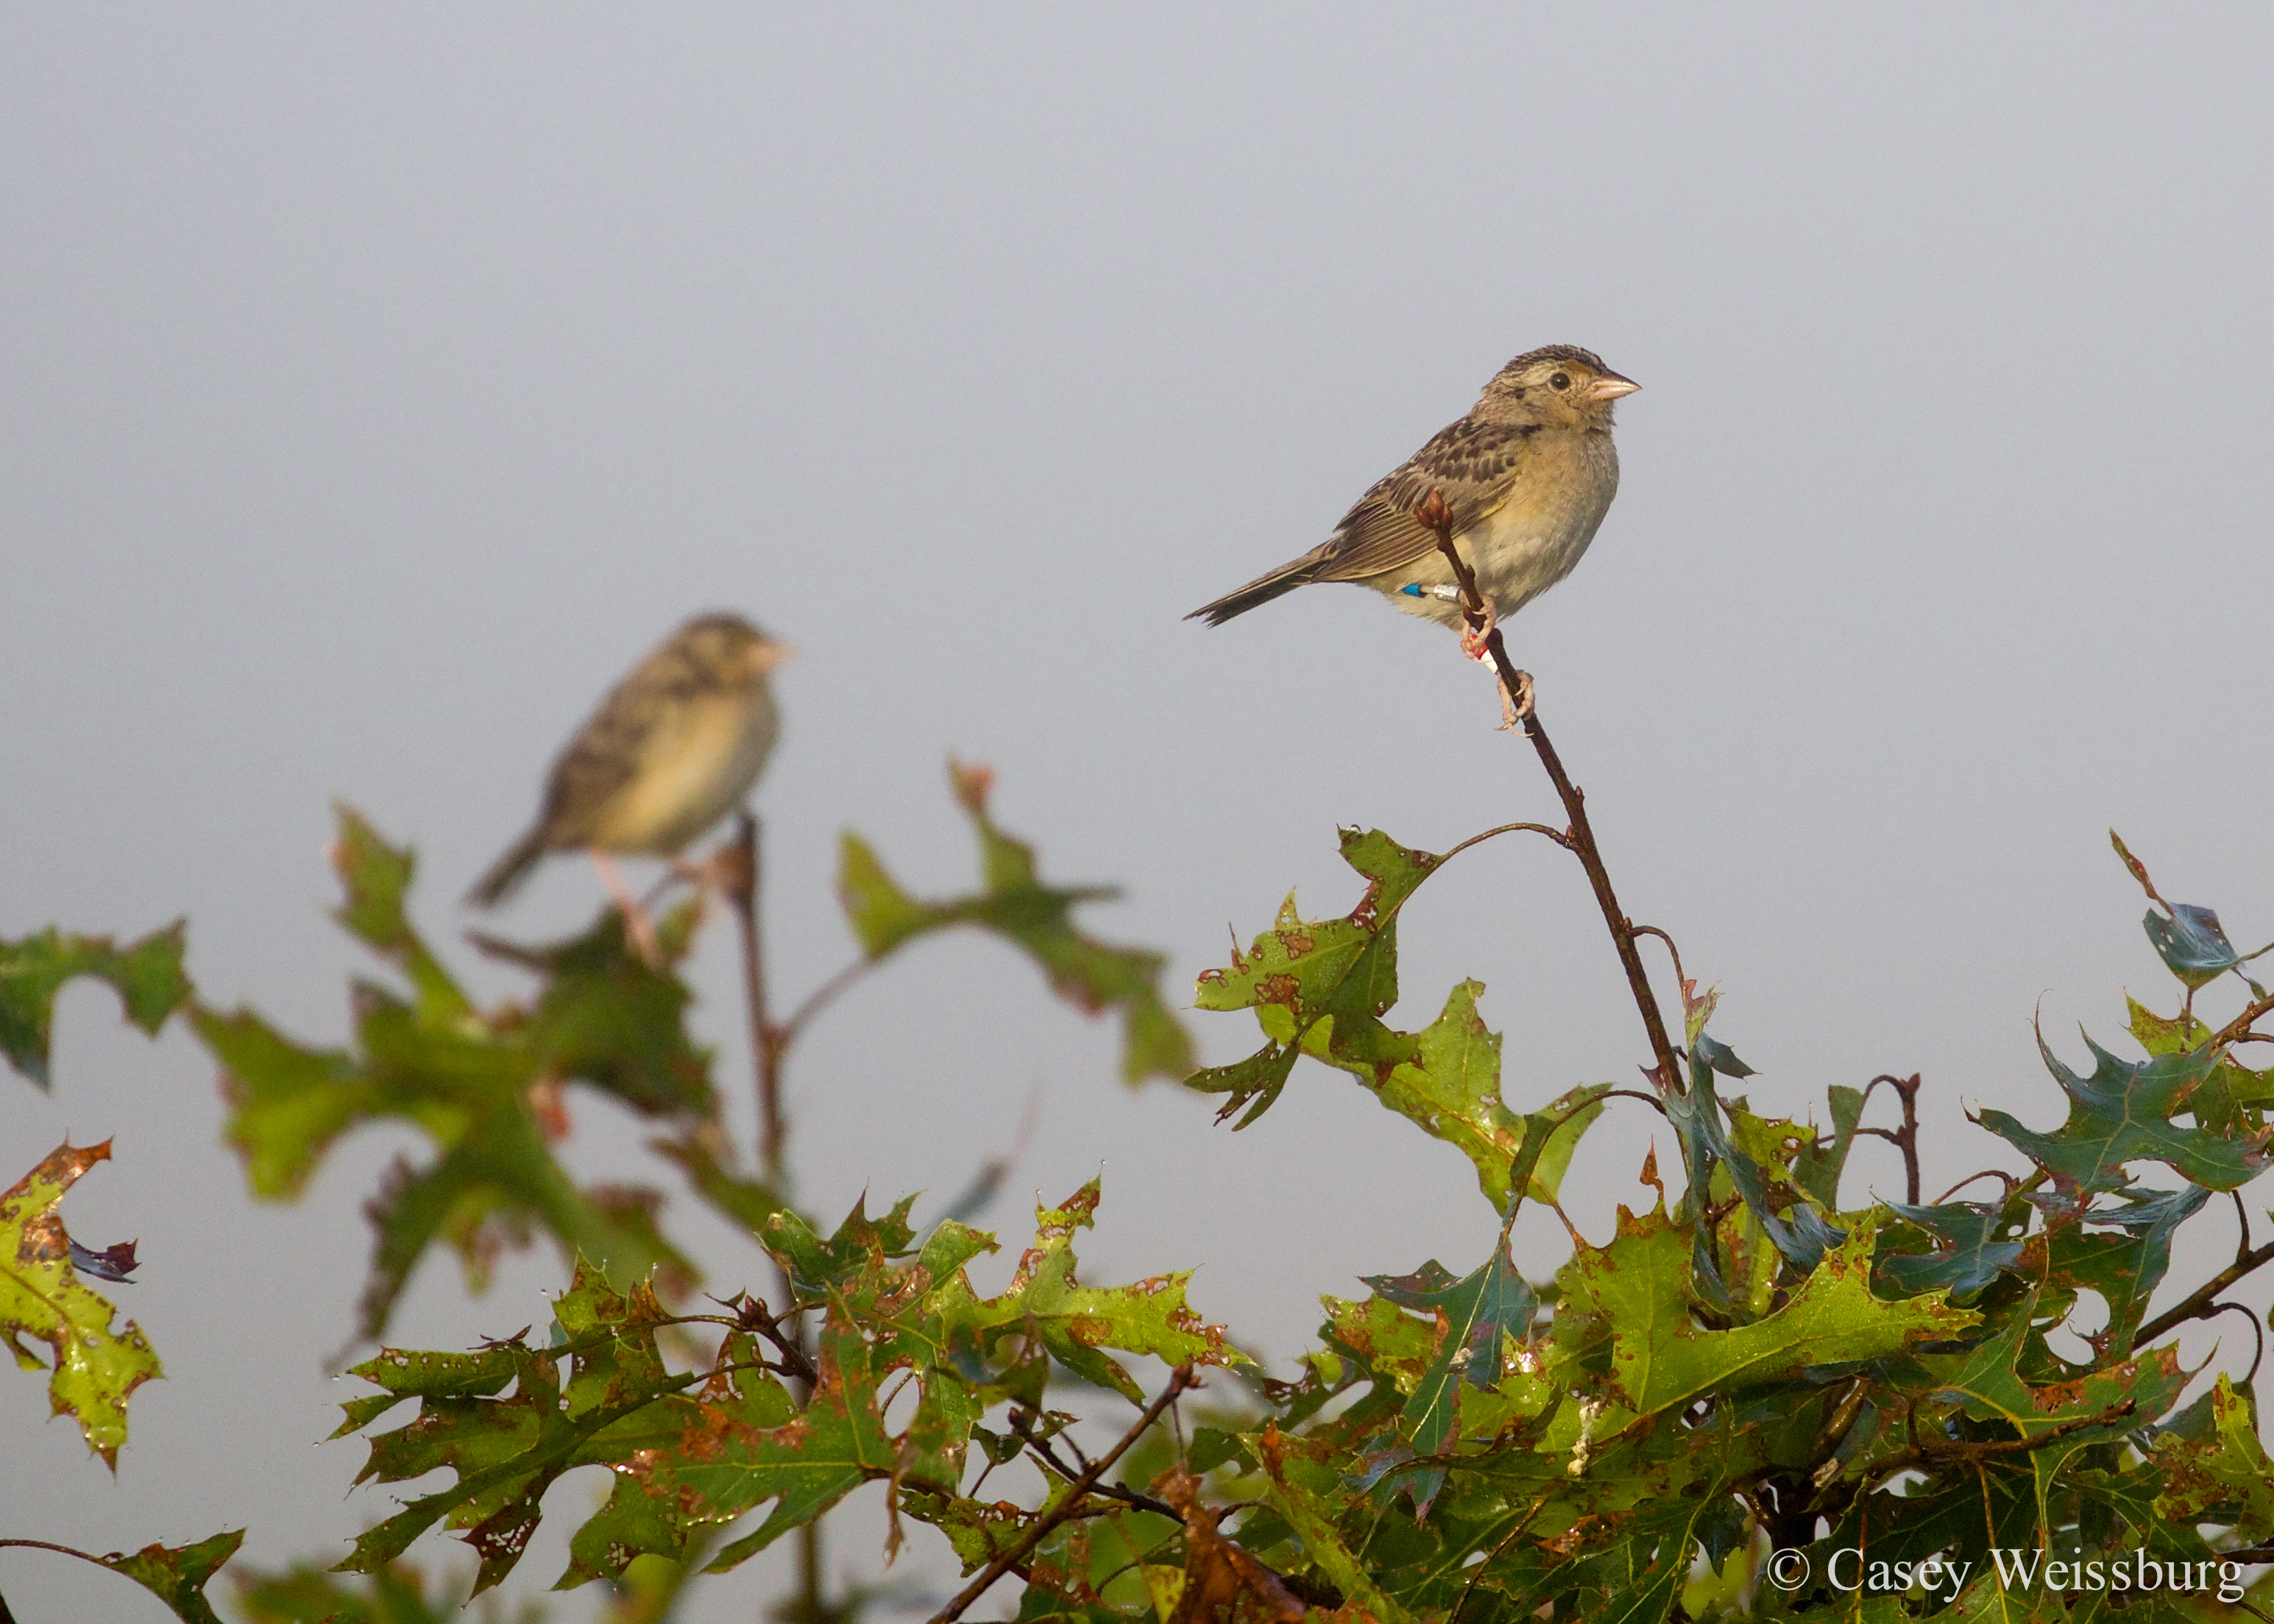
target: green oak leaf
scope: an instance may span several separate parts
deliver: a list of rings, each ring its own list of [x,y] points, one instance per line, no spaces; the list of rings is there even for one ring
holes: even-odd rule
[[[1872,1227],[1863,1222],[1794,1291],[1784,1306],[1751,1324],[1721,1331],[1697,1325],[1687,1292],[1691,1242],[1688,1229],[1657,1212],[1638,1218],[1622,1207],[1615,1237],[1607,1247],[1583,1247],[1559,1274],[1566,1299],[1556,1322],[1559,1342],[1574,1311],[1608,1333],[1611,1343],[1609,1378],[1626,1405],[1644,1417],[1687,1403],[1698,1396],[1795,1377],[1808,1366],[1869,1360],[1954,1336],[1980,1323],[1977,1313],[1950,1305],[1939,1293],[1894,1301],[1878,1298],[1870,1289]]]
[[[900,1443],[885,1432],[877,1387],[882,1375],[872,1346],[850,1327],[838,1323],[823,1330],[817,1362],[820,1376],[808,1402],[770,1428],[745,1405],[705,1404],[677,1439],[621,1470],[628,1490],[679,1507],[690,1525],[721,1528],[754,1507],[772,1501],[772,1509],[758,1529],[725,1545],[708,1564],[711,1571],[725,1571],[770,1545],[782,1534],[824,1514],[865,1481],[891,1478],[900,1460]],[[953,1375],[934,1373],[931,1382],[953,1382]],[[930,1486],[953,1491],[953,1482]]]
[[[896,1315],[892,1323],[906,1335],[937,1339],[943,1350],[964,1344],[990,1357],[1012,1335],[1029,1336],[1043,1347],[1053,1360],[1079,1377],[1141,1402],[1143,1391],[1124,1366],[1105,1353],[1107,1349],[1157,1357],[1162,1363],[1236,1366],[1247,1361],[1225,1342],[1223,1327],[1206,1324],[1186,1300],[1190,1271],[1180,1271],[1117,1287],[1086,1287],[1076,1279],[1073,1237],[1093,1223],[1101,1186],[1094,1178],[1058,1207],[1038,1208],[1035,1242],[1022,1253],[1010,1284],[993,1298],[977,1298],[962,1270],[965,1260],[994,1245],[992,1238],[947,1222],[937,1227],[915,1267],[938,1282],[922,1305],[927,1322],[915,1325]]]
[[[2163,1487],[2155,1502],[2156,1515],[2182,1523],[2210,1520],[2231,1523],[2241,1544],[2257,1544],[2274,1535],[2274,1463],[2260,1439],[2254,1403],[2247,1394],[2238,1394],[2222,1372],[2211,1395],[2213,1429],[2210,1438],[2195,1445],[2172,1436],[2157,1438],[2152,1458],[2164,1470]]]
[[[1265,1500],[1301,1540],[1306,1557],[1352,1604],[1384,1624],[1413,1624],[1412,1615],[1378,1587],[1336,1527],[1331,1501],[1315,1489],[1302,1483],[1290,1467],[1291,1443],[1272,1426],[1251,1440],[1266,1472]]]
[[[74,977],[87,976],[105,981],[118,993],[127,1020],[154,1037],[169,1016],[193,996],[193,989],[183,967],[185,925],[179,921],[122,948],[109,937],[63,933],[52,927],[15,941],[0,939],[0,1051],[19,1071],[41,1088],[49,1087],[54,1004],[60,989]]]
[[[2173,1241],[2180,1227],[2209,1202],[2210,1192],[2197,1185],[2180,1192],[2127,1189],[2117,1205],[2089,1210],[2082,1214],[2084,1224],[2105,1226],[2118,1233],[2093,1232],[2079,1225],[2063,1225],[2045,1241],[2051,1282],[2095,1290],[2108,1304],[2108,1322],[2096,1342],[2118,1358],[2127,1357],[2151,1297],[2168,1271]]]
[[[2264,1109],[2274,1102],[2274,1067],[2255,1071],[2240,1064],[2230,1051],[2222,1050],[2206,1079],[2188,1097],[2188,1109],[2199,1126],[2216,1133],[2233,1136],[2264,1126]],[[2127,997],[2128,1029],[2150,1056],[2188,1054],[2204,1047],[2214,1035],[2211,1027],[2188,1014],[2163,1017]]]
[[[983,890],[943,902],[916,899],[895,881],[867,843],[849,831],[842,834],[838,891],[848,921],[869,963],[876,963],[919,936],[964,925],[990,931],[1021,950],[1043,969],[1056,994],[1090,1015],[1118,1009],[1124,1023],[1123,1078],[1133,1084],[1156,1075],[1182,1079],[1193,1066],[1189,1034],[1160,998],[1158,981],[1166,959],[1156,952],[1103,943],[1074,927],[1072,914],[1079,905],[1118,897],[1115,887],[1055,887],[1042,882],[1033,846],[1003,832],[993,821],[988,805],[993,774],[984,768],[950,763],[951,784],[979,839]]]
[[[2008,1114],[1985,1106],[1975,1119],[2021,1149],[2052,1176],[2058,1189],[2075,1194],[2120,1189],[2127,1162],[2159,1161],[2194,1183],[2216,1191],[2237,1190],[2269,1166],[2268,1141],[2274,1129],[2233,1136],[2176,1124],[2172,1117],[2188,1109],[2190,1098],[2214,1071],[2218,1056],[2210,1050],[2157,1056],[2143,1063],[2127,1063],[2087,1039],[2097,1064],[2090,1076],[2081,1076],[2063,1065],[2040,1037],[2040,1053],[2069,1100],[2068,1117],[2060,1128],[2046,1134],[2030,1131]]]
[[[400,1483],[447,1469],[456,1486],[420,1497],[365,1534],[345,1568],[376,1572],[438,1522],[462,1530],[483,1558],[477,1588],[493,1585],[520,1559],[547,1486],[577,1465],[607,1464],[615,1474],[607,1502],[572,1536],[564,1587],[600,1576],[615,1581],[641,1555],[728,1568],[874,1480],[917,1516],[960,1527],[953,1502],[970,1441],[988,1402],[1040,1401],[1044,1355],[1076,1374],[1136,1394],[1133,1380],[1104,1350],[1156,1355],[1166,1363],[1236,1364],[1241,1358],[1186,1304],[1182,1275],[1095,1289],[1076,1280],[1071,1237],[1093,1222],[1096,1184],[1038,1214],[1036,1237],[1005,1290],[987,1299],[972,1291],[965,1266],[996,1248],[992,1237],[945,1221],[918,1242],[907,1221],[913,1197],[875,1218],[861,1205],[825,1238],[787,1210],[770,1218],[764,1237],[802,1307],[824,1311],[812,1394],[798,1401],[764,1365],[774,1362],[745,1298],[723,1304],[737,1322],[709,1370],[675,1373],[656,1335],[669,1318],[644,1285],[621,1289],[588,1262],[554,1303],[553,1342],[535,1348],[518,1337],[463,1355],[386,1350],[351,1372],[380,1390],[347,1403],[343,1432],[365,1430],[406,1399],[419,1402],[412,1422],[373,1437],[362,1479]],[[897,1372],[913,1375],[915,1402],[900,1430],[887,1430],[881,1384]],[[770,1506],[758,1528],[712,1549],[740,1518]]]
[[[826,1308],[818,1384],[809,1405],[768,1427],[724,1415],[698,1423],[676,1448],[659,1451],[628,1471],[614,1500],[637,1492],[684,1508],[690,1523],[719,1527],[760,1504],[773,1503],[760,1528],[722,1546],[711,1567],[728,1568],[826,1509],[866,1480],[890,1479],[914,1515],[955,1530],[968,1522],[949,1509],[984,1394],[1015,1394],[1031,1404],[1023,1364],[996,1365],[1006,1342],[1041,1346],[1063,1368],[1138,1401],[1142,1390],[1105,1349],[1156,1356],[1166,1364],[1237,1365],[1242,1357],[1186,1305],[1183,1274],[1100,1289],[1078,1282],[1071,1239],[1093,1222],[1099,1191],[1094,1180],[1061,1206],[1039,1209],[1036,1235],[1004,1292],[982,1299],[971,1289],[965,1266],[996,1247],[993,1237],[945,1221],[916,1249],[906,1199],[878,1220],[860,1207],[825,1240],[787,1212],[769,1222],[765,1244],[789,1275],[800,1301]],[[885,1433],[877,1388],[896,1369],[918,1372],[917,1402],[903,1434]]]
[[[1793,1161],[1793,1178],[1824,1210],[1838,1211],[1839,1184],[1866,1104],[1864,1091],[1835,1084],[1827,1088],[1828,1109],[1833,1120],[1833,1132],[1828,1142],[1819,1139],[1803,1147]]]
[[[2136,1427],[2141,1420],[2162,1415],[2186,1384],[2175,1347],[2166,1346],[2121,1363],[2053,1383],[2030,1384],[2020,1373],[2037,1295],[2033,1291],[2021,1310],[2009,1314],[1997,1333],[1966,1352],[1929,1357],[1920,1361],[1935,1389],[1959,1400],[1965,1414],[1976,1419],[2004,1421],[2021,1438],[2036,1441],[2069,1427],[2058,1440],[2028,1452],[2039,1519],[2047,1517],[2050,1493],[2064,1462],[2077,1451]],[[2103,1417],[2105,1424],[2075,1425]]]
[[[480,1558],[475,1593],[492,1588],[513,1569],[537,1526],[543,1494],[563,1473],[586,1464],[621,1465],[644,1451],[666,1447],[681,1437],[697,1409],[683,1393],[702,1382],[723,1394],[749,1376],[668,1372],[655,1344],[656,1327],[667,1317],[644,1287],[616,1293],[592,1266],[580,1259],[574,1283],[554,1304],[556,1342],[535,1349],[516,1337],[470,1355],[414,1354],[388,1350],[349,1372],[384,1391],[345,1406],[348,1427],[365,1428],[401,1399],[416,1396],[420,1407],[412,1422],[374,1437],[358,1481],[404,1482],[441,1469],[456,1474],[456,1485],[420,1496],[362,1535],[336,1570],[375,1575],[396,1560],[417,1537],[439,1522],[458,1530]],[[728,1356],[748,1350],[730,1336]],[[757,1385],[779,1388],[761,1373]]]
[[[132,1321],[113,1331],[114,1305],[82,1283],[73,1265],[72,1243],[56,1208],[72,1184],[111,1152],[107,1141],[84,1149],[64,1144],[0,1196],[0,1341],[26,1371],[49,1370],[51,1413],[76,1419],[90,1448],[115,1469],[117,1452],[127,1438],[127,1402],[139,1386],[162,1374],[157,1357],[139,1327]],[[51,1352],[45,1365],[25,1343],[45,1342]]]
[[[204,1590],[210,1579],[234,1554],[245,1539],[244,1530],[230,1530],[177,1548],[154,1543],[132,1553],[112,1553],[99,1556],[67,1546],[48,1545],[45,1548],[69,1554],[124,1576],[147,1590],[184,1624],[222,1624]],[[0,1538],[0,1546],[39,1543]],[[0,1601],[0,1617],[7,1616],[4,1601]]]
[[[2006,1271],[2015,1270],[2029,1248],[2022,1239],[2002,1239],[2007,1226],[2004,1207],[1981,1203],[1955,1202],[1934,1206],[1916,1206],[1890,1202],[1886,1207],[1901,1223],[1882,1237],[1882,1250],[1877,1260],[1878,1274],[1898,1295],[1913,1296],[1932,1289],[1945,1290],[1953,1303],[1969,1304]],[[1901,1237],[1904,1227],[1923,1232],[1935,1248],[1925,1254],[1892,1250],[1889,1244]]]
[[[1420,1059],[1416,1036],[1391,1031],[1379,1019],[1397,1002],[1396,924],[1402,904],[1445,859],[1402,846],[1380,831],[1342,831],[1342,855],[1368,883],[1358,904],[1346,917],[1313,921],[1299,916],[1291,896],[1283,904],[1276,924],[1225,969],[1205,972],[1198,981],[1197,1006],[1213,1011],[1253,1009],[1269,1042],[1258,1055],[1233,1066],[1203,1069],[1188,1079],[1188,1087],[1230,1095],[1218,1120],[1244,1109],[1238,1126],[1252,1124],[1275,1101],[1296,1052],[1308,1052],[1384,1084],[1397,1064]]]
[[[1344,830],[1342,854],[1369,883],[1359,906],[1345,918],[1306,921],[1289,898],[1276,925],[1226,969],[1208,972],[1200,980],[1198,1005],[1211,1010],[1253,1009],[1268,1041],[1264,1048],[1242,1060],[1194,1073],[1187,1086],[1227,1096],[1218,1119],[1242,1112],[1236,1126],[1246,1126],[1275,1101],[1299,1056],[1305,1054],[1356,1075],[1383,1105],[1463,1152],[1475,1168],[1480,1188],[1498,1211],[1506,1211],[1517,1165],[1528,1167],[1525,1195],[1551,1199],[1578,1140],[1599,1115],[1608,1084],[1572,1090],[1529,1117],[1509,1109],[1501,1094],[1502,1037],[1487,1029],[1476,1011],[1482,984],[1470,980],[1455,986],[1437,1019],[1418,1033],[1397,1032],[1381,1019],[1397,1000],[1396,921],[1402,905],[1444,859],[1401,846],[1381,832]],[[1528,1129],[1537,1122],[1556,1130],[1523,1164]]]
[[[2151,910],[2143,917],[2143,928],[2159,955],[2174,975],[2191,989],[2202,987],[2242,962],[2225,934],[2215,912],[2194,905],[2177,904],[2167,916]]]
[[[1719,1167],[1777,1252],[1799,1269],[1813,1270],[1827,1250],[1846,1238],[1824,1218],[1790,1175],[1793,1163],[1816,1137],[1788,1124],[1757,1117],[1737,1106],[1724,1107],[1716,1094],[1715,1075],[1742,1077],[1753,1074],[1727,1047],[1701,1034],[1690,1047],[1690,1091],[1668,1097],[1665,1107],[1682,1148],[1688,1181],[1682,1210],[1690,1213],[1711,1187],[1713,1170]],[[1697,1253],[1701,1286],[1710,1293],[1720,1284],[1707,1253]]]
[[[564,1084],[591,1086],[636,1110],[701,1125],[716,1115],[705,1052],[685,1032],[686,987],[631,951],[614,909],[578,939],[531,949],[482,939],[484,950],[529,968],[542,979],[535,1005],[479,1010],[415,929],[405,909],[416,865],[410,851],[390,846],[351,809],[343,808],[332,855],[345,892],[337,917],[346,929],[402,971],[410,996],[370,981],[354,986],[354,1046],[344,1049],[303,1045],[252,1011],[192,1007],[192,1028],[220,1065],[230,1109],[226,1135],[244,1159],[249,1187],[260,1199],[295,1199],[339,1137],[374,1122],[404,1122],[424,1135],[433,1154],[423,1164],[399,1158],[367,1211],[375,1228],[373,1264],[359,1309],[359,1336],[380,1338],[414,1268],[438,1242],[456,1251],[473,1289],[485,1286],[493,1256],[544,1229],[571,1256],[587,1256],[623,1286],[662,1267],[671,1281],[691,1281],[692,1270],[656,1228],[654,1192],[631,1188],[579,1189],[553,1153],[547,1136],[567,1130]],[[687,950],[693,916],[691,904],[662,922],[666,964]]]
[[[1483,1266],[1457,1281],[1434,1259],[1409,1276],[1366,1278],[1379,1297],[1401,1308],[1438,1318],[1441,1343],[1406,1402],[1402,1417],[1414,1452],[1422,1457],[1440,1454],[1457,1433],[1459,1387],[1492,1388],[1500,1381],[1504,1338],[1525,1342],[1538,1306],[1537,1296],[1510,1264],[1503,1237]]]

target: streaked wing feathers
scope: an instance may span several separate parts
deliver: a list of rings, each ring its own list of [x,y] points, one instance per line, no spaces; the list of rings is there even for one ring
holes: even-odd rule
[[[1333,536],[1314,553],[1310,580],[1344,581],[1365,578],[1406,565],[1434,546],[1434,538],[1413,515],[1433,489],[1440,492],[1450,508],[1457,536],[1490,515],[1510,494],[1529,440],[1540,431],[1534,424],[1483,423],[1466,417],[1440,432],[1405,463],[1374,485],[1340,522]]]

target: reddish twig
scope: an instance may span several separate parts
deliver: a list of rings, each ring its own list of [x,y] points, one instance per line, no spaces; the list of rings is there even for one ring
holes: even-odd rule
[[[1921,1172],[1918,1145],[1918,1122],[1916,1101],[1921,1085],[1921,1075],[1915,1073],[1906,1079],[1886,1073],[1873,1078],[1864,1091],[1864,1102],[1867,1106],[1871,1095],[1882,1083],[1894,1089],[1900,1098],[1903,1125],[1898,1131],[1858,1127],[1855,1132],[1879,1137],[1896,1146],[1902,1154],[1906,1173],[1906,1203],[1916,1207],[1921,1201]]]
[[[1569,820],[1565,841],[1585,869],[1613,941],[1647,1034],[1661,1089],[1679,1093],[1683,1087],[1675,1056],[1637,946],[1638,929],[1619,906],[1605,862],[1584,808],[1584,793],[1572,783],[1533,709],[1521,715],[1521,726],[1562,801]],[[1525,688],[1525,680],[1510,660],[1500,628],[1488,616],[1472,569],[1462,556],[1452,535],[1452,513],[1440,492],[1433,489],[1415,514],[1419,522],[1434,534],[1460,586],[1465,619],[1473,632],[1480,634],[1510,703]]]
[[[2253,1036],[2249,1029],[2258,1019],[2274,1011],[2274,995],[2255,1000],[2212,1037],[2210,1042],[2212,1046],[2222,1046],[2242,1041]]]
[[[789,1033],[771,1022],[766,994],[760,902],[763,874],[760,824],[747,808],[738,815],[734,832],[714,860],[720,891],[733,906],[737,921],[757,1100],[760,1162],[766,1182],[779,1193],[786,1184],[787,1124],[782,1101],[781,1064]],[[819,1624],[827,1615],[820,1522],[817,1518],[799,1524],[796,1533],[799,1595],[788,1613],[805,1624]],[[786,1336],[759,1303],[764,1323],[757,1327],[781,1352],[784,1360],[810,1372],[815,1368],[799,1327],[792,1327]],[[776,1266],[786,1301],[794,1303],[787,1271]],[[799,1381],[801,1399],[810,1395],[815,1382],[809,1374]]]
[[[2274,1239],[2256,1248],[2242,1251],[2227,1268],[2169,1310],[2141,1327],[2133,1338],[2134,1347],[2143,1346],[2171,1329],[2194,1320],[2208,1318],[2225,1310],[2215,1301],[2220,1293],[2274,1258]]]
[[[991,1560],[969,1583],[929,1620],[929,1624],[952,1624],[996,1582],[1029,1557],[1051,1530],[1075,1515],[1098,1482],[1180,1395],[1197,1383],[1193,1370],[1189,1364],[1177,1366],[1163,1392],[1148,1405],[1111,1450],[1072,1480],[1056,1506],[1038,1516],[1020,1538]]]
[[[747,1012],[757,1095],[760,1162],[769,1183],[779,1183],[785,1167],[787,1130],[779,1083],[781,1034],[769,1019],[759,909],[763,873],[759,823],[746,809],[738,815],[734,834],[711,861],[720,891],[733,907],[738,926]]]

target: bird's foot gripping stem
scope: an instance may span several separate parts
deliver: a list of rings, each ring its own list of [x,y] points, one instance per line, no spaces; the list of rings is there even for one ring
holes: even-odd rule
[[[620,868],[607,853],[596,847],[591,851],[591,861],[622,917],[628,937],[640,958],[652,968],[662,968],[663,956],[651,915],[634,895]]]
[[[1502,731],[1522,731],[1525,724],[1534,712],[1534,683],[1530,673],[1519,670],[1516,673],[1517,685],[1515,693],[1511,694],[1505,681],[1499,686],[1503,712]]]
[[[1465,622],[1461,633],[1461,641],[1464,652],[1469,658],[1488,665],[1493,662],[1488,642],[1498,622],[1490,601],[1487,600],[1483,605],[1481,623],[1473,625]]]

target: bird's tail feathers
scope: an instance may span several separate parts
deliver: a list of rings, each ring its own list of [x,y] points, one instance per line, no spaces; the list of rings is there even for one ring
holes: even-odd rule
[[[466,902],[472,906],[493,907],[505,900],[521,883],[550,847],[546,830],[541,820],[515,842],[468,892]]]
[[[1187,614],[1186,619],[1202,619],[1211,626],[1219,625],[1311,581],[1311,560],[1304,558],[1282,566]]]

